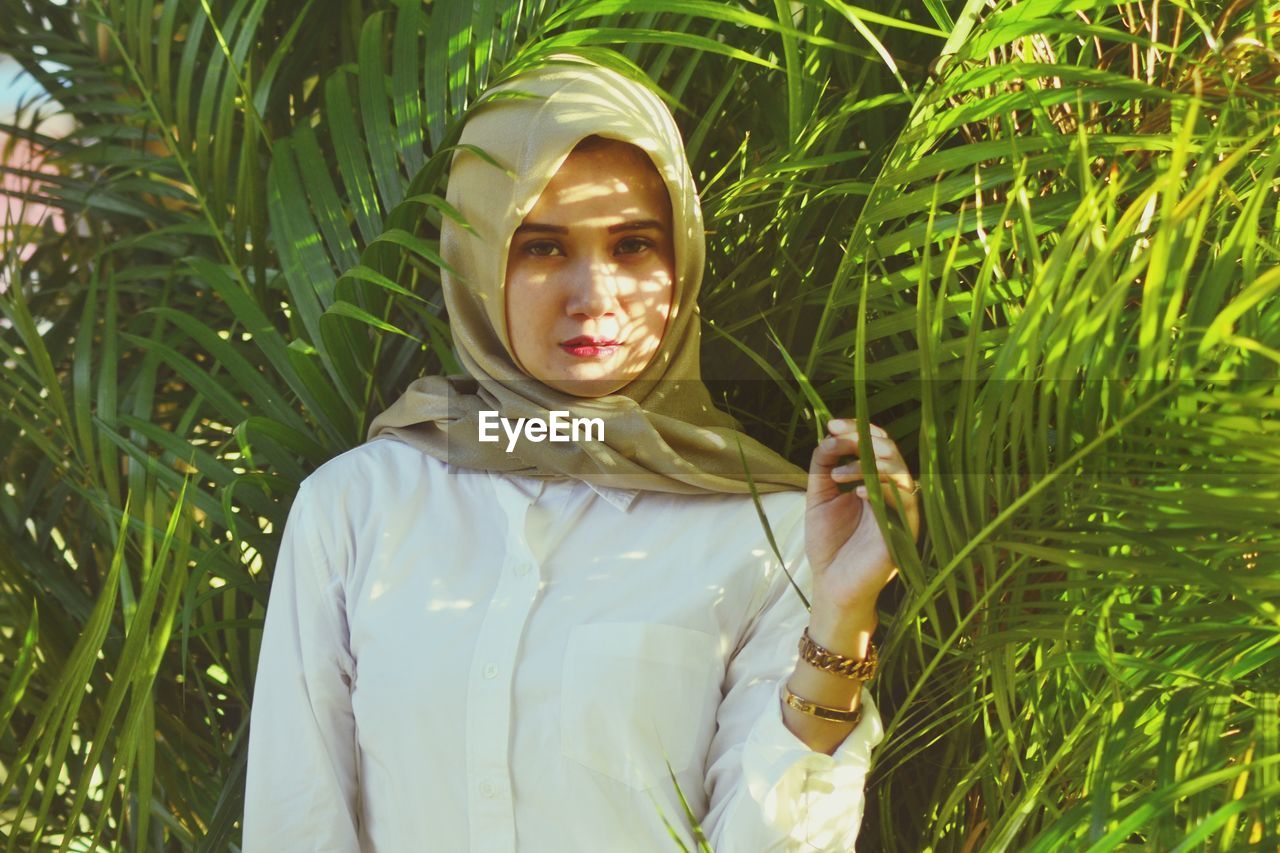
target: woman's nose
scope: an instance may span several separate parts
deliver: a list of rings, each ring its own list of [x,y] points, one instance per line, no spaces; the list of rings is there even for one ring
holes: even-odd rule
[[[584,258],[576,267],[572,275],[573,280],[570,294],[566,304],[566,312],[572,315],[586,315],[592,317],[605,316],[615,312],[618,307],[618,292],[617,269],[610,260],[591,258]]]

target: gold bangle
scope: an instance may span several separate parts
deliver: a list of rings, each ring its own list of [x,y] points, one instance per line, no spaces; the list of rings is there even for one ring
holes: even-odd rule
[[[805,661],[822,670],[861,682],[869,681],[874,677],[878,667],[878,655],[875,645],[869,641],[866,659],[856,659],[837,654],[819,645],[811,639],[806,626],[799,643],[800,654]]]
[[[785,687],[785,701],[790,707],[805,714],[826,720],[838,722],[851,723],[855,726],[860,722],[862,711],[862,705],[860,701],[857,707],[851,710],[821,705],[802,698],[793,693],[789,687]]]

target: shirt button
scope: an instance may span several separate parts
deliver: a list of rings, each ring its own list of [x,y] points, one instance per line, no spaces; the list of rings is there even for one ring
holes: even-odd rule
[[[492,663],[487,663],[482,670],[485,678],[490,679],[495,677],[498,671],[496,665]]]
[[[492,798],[496,795],[496,790],[493,784],[486,780],[480,783],[479,788],[481,794],[486,798]]]
[[[530,566],[527,562],[523,561],[516,563],[515,568],[516,574],[522,576],[528,573]]]

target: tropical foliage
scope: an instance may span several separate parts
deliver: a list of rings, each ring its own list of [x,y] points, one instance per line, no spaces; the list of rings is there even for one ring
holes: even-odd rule
[[[0,454],[0,829],[9,849],[228,849],[238,842],[254,661],[280,530],[297,483],[323,461],[362,441],[369,421],[421,373],[457,370],[439,295],[438,235],[447,162],[467,107],[488,84],[564,49],[652,77],[671,99],[701,188],[709,235],[704,364],[714,390],[753,433],[803,463],[829,411],[880,424],[898,439],[924,482],[925,536],[914,549],[875,488],[873,504],[898,546],[903,578],[883,598],[881,702],[888,732],[869,783],[865,849],[1274,849],[1280,841],[1280,399],[1275,388],[1280,358],[1280,7],[1272,0],[1133,4],[1096,0],[891,3],[877,12],[837,0],[714,3],[697,0],[481,1],[0,0],[0,51],[14,56],[76,124],[65,139],[41,135],[31,114],[2,130],[42,153],[45,171],[6,159],[12,198],[59,215],[5,229],[0,290]]]

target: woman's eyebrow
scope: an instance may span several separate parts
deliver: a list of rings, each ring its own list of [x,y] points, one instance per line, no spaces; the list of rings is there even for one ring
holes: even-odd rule
[[[615,233],[626,230],[661,229],[662,225],[658,220],[652,219],[634,220],[621,223],[608,227],[608,233]],[[516,228],[515,233],[530,232],[539,232],[563,234],[569,234],[569,227],[541,223],[524,223]]]
[[[658,220],[652,219],[636,220],[626,222],[611,226],[607,229],[609,233],[614,233],[625,230],[661,229],[662,225]]]
[[[564,226],[536,223],[524,223],[516,228],[515,233],[518,234],[524,232],[543,232],[565,234],[569,234],[569,229]]]

